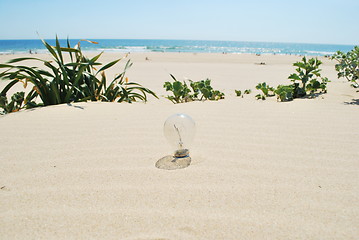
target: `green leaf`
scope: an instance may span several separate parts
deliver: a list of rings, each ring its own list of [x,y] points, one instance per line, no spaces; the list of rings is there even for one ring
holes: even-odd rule
[[[292,65],[295,66],[296,66],[300,68],[306,68],[306,64],[301,62],[297,62]]]
[[[163,86],[166,90],[166,91],[170,91],[173,90],[173,87],[171,83],[169,82],[165,82]]]
[[[89,62],[92,64],[96,63],[96,62],[103,53],[103,50],[101,53],[92,58]]]
[[[302,79],[296,74],[292,74],[287,78],[290,79],[296,80],[300,81]]]
[[[52,46],[48,44],[45,40],[41,39],[41,40],[47,49],[56,60],[59,60],[57,55]]]
[[[14,80],[12,81],[8,84],[7,84],[3,90],[1,91],[0,96],[6,96],[6,94],[10,88],[12,88],[15,84],[19,82],[18,80]]]
[[[101,68],[99,69],[97,73],[98,73],[107,69],[111,67],[121,60],[122,59],[118,59],[116,60],[111,62],[107,64]]]
[[[28,57],[24,57],[20,58],[17,58],[9,60],[8,63],[14,63],[27,60],[36,60],[40,61],[45,62],[44,60],[38,58]]]
[[[81,52],[77,49],[66,47],[61,47],[58,49],[62,52],[77,53]],[[72,56],[71,53],[70,56]]]
[[[211,93],[207,88],[203,88],[199,90],[201,91],[201,92],[205,98],[205,99],[209,99],[211,97]]]
[[[67,37],[67,49],[72,49],[70,44],[69,37]],[[73,58],[72,51],[66,51],[68,52],[70,56],[71,62],[73,62]]]
[[[175,81],[177,81],[175,77],[171,74],[170,73],[171,78]]]
[[[60,45],[57,34],[56,36],[56,47],[57,53],[59,57],[59,59],[61,62],[62,64],[63,62],[63,58]]]
[[[13,68],[13,66],[8,64],[0,64],[0,68]]]
[[[182,83],[178,81],[175,81],[173,84],[173,90],[176,92],[180,92],[181,91],[183,87],[182,88]]]
[[[59,92],[58,88],[55,82],[53,80],[50,84],[51,90],[52,90],[52,94],[51,94],[54,100],[54,103],[58,104],[62,103]]]

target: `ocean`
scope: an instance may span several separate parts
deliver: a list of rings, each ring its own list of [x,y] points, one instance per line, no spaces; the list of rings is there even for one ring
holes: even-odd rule
[[[233,53],[237,54],[241,53],[264,54],[283,54],[316,56],[331,55],[339,50],[345,52],[352,50],[354,45],[311,44],[297,43],[252,42],[228,41],[181,40],[161,40],[139,39],[88,39],[99,43],[93,44],[86,42],[81,43],[82,50],[87,51],[123,52],[179,52],[202,53]],[[38,53],[43,53],[47,51],[41,41],[38,39],[36,40],[0,40],[0,54],[29,53],[27,52]],[[74,46],[80,39],[70,39],[71,46]],[[50,45],[55,45],[55,39],[48,39],[46,40]],[[60,39],[61,46],[66,46],[66,39]]]

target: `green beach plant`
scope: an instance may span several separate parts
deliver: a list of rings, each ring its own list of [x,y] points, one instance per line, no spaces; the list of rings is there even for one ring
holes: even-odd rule
[[[223,93],[218,90],[214,90],[212,86],[211,85],[211,80],[207,78],[206,80],[202,80],[194,82],[195,81],[190,80],[190,85],[192,89],[194,94],[193,95],[194,98],[201,100],[205,99],[206,100],[216,100],[223,99],[224,97],[224,93]]]
[[[172,95],[165,97],[174,103],[182,103],[191,101],[214,100],[224,99],[224,93],[218,90],[214,90],[211,84],[211,80],[207,78],[206,80],[195,81],[189,80],[190,84],[189,83],[190,89],[185,81],[181,82],[176,79],[172,74],[170,74],[171,78],[175,81],[171,82],[165,82],[163,86],[166,90],[172,92]]]
[[[34,88],[25,96],[25,92],[22,92],[24,91],[14,93],[11,97],[9,101],[7,98],[6,93],[13,85],[12,84],[8,84],[0,93],[0,113],[1,115],[13,112],[17,112],[21,109],[26,108],[26,109],[38,106],[38,104],[34,101],[32,101],[36,98],[37,94],[36,89]],[[23,82],[24,86],[25,88],[27,84],[27,81]],[[14,85],[17,82],[13,82]]]
[[[264,100],[268,97],[272,96],[277,95],[277,100],[283,101],[290,101],[296,98],[307,96],[309,94],[311,98],[316,94],[327,93],[327,86],[329,79],[325,77],[321,77],[320,71],[322,70],[318,67],[323,63],[316,58],[312,58],[308,60],[303,56],[302,61],[296,62],[292,65],[297,67],[296,69],[296,73],[291,74],[288,78],[292,81],[292,85],[280,85],[275,88],[271,87],[264,82],[257,84],[256,89],[263,92],[254,96],[258,99]]]
[[[127,69],[131,67],[132,63],[128,60],[124,68],[123,72],[119,74],[112,80],[108,86],[106,84],[106,76],[104,71],[101,72],[101,80],[97,79],[92,82],[94,86],[93,89],[94,96],[91,100],[95,101],[114,102],[114,101],[121,102],[126,102],[130,103],[138,101],[142,101],[147,102],[147,94],[158,98],[154,92],[149,89],[144,87],[136,82],[130,82],[128,78],[124,76],[127,70]],[[88,93],[91,93],[90,89]]]
[[[251,89],[246,89],[242,92],[241,90],[234,90],[237,97],[242,97],[243,99],[244,95],[247,95],[251,93]]]
[[[268,97],[274,96],[274,88],[269,86],[266,82],[262,82],[264,83],[258,83],[256,87],[257,90],[261,90],[262,92],[262,94],[257,94],[255,97],[258,99],[265,100],[267,96]]]
[[[352,50],[346,53],[340,52],[342,51],[337,51],[332,57],[332,59],[334,59],[339,62],[335,65],[335,68],[338,73],[338,78],[344,77],[350,82],[352,82],[352,86],[359,89],[359,47],[355,46]]]
[[[171,78],[175,81],[173,82],[165,82],[163,86],[166,90],[167,91],[171,91],[173,95],[171,96],[170,96],[165,97],[174,103],[181,103],[191,101],[193,101],[193,97],[190,93],[191,91],[185,81],[181,82],[176,79],[172,74],[170,74]]]
[[[107,85],[104,71],[118,63],[121,59],[115,60],[103,66],[97,70],[97,67],[103,65],[98,60],[103,52],[90,59],[85,57],[80,47],[81,41],[86,41],[97,45],[96,41],[80,40],[72,49],[68,39],[66,47],[61,47],[58,39],[56,36],[56,46],[51,46],[44,39],[42,42],[53,58],[53,62],[37,58],[29,57],[18,58],[10,60],[7,64],[0,64],[0,68],[6,69],[0,73],[0,78],[10,80],[10,82],[1,93],[2,99],[6,98],[7,92],[16,84],[20,82],[26,83],[25,88],[29,82],[33,85],[31,90],[28,94],[25,99],[33,99],[39,96],[42,103],[34,104],[28,104],[33,102],[31,101],[26,103],[26,107],[45,106],[65,103],[87,101],[116,101],[120,102],[147,101],[147,94],[157,97],[155,93],[135,82],[129,82],[125,75],[127,69],[132,65],[129,59],[127,62],[124,71],[118,75]],[[27,60],[40,61],[47,69],[43,69],[18,64]],[[65,62],[65,54],[68,54],[69,62]]]
[[[327,93],[327,83],[330,82],[328,78],[324,77],[325,78],[321,78],[321,81],[319,81],[316,79],[314,79],[310,80],[306,87],[306,90],[310,92],[312,94],[319,91],[323,93]]]
[[[323,63],[316,58],[312,58],[308,60],[304,56],[301,62],[297,62],[292,65],[297,67],[295,73],[291,74],[288,78],[293,82],[294,90],[293,98],[298,98],[306,96],[308,92],[313,93],[320,89],[324,92],[326,92],[326,86],[329,81],[327,78],[321,78],[320,70],[319,66]]]
[[[235,90],[236,96],[238,97],[242,96],[243,99],[242,91],[240,90]]]
[[[288,101],[292,101],[294,97],[294,85],[279,85],[274,91],[274,92],[277,96],[277,100],[280,100],[282,102]]]
[[[255,96],[257,100],[266,100],[266,99],[265,95],[261,94],[258,94]]]
[[[251,89],[247,89],[243,91],[245,92],[242,94],[251,94],[252,90],[251,92]]]
[[[1,112],[0,110],[0,114],[5,114],[18,111],[20,110],[22,106],[25,99],[24,98],[25,93],[23,92],[17,92],[12,95],[10,103],[8,100],[5,96],[1,96],[0,94],[0,108],[4,109]]]

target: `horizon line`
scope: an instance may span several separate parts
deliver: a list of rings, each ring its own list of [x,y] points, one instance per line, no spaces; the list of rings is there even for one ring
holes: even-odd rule
[[[100,40],[154,40],[179,41],[200,41],[221,42],[241,42],[248,43],[252,42],[257,43],[270,43],[291,44],[305,44],[324,45],[333,45],[354,46],[358,46],[359,44],[353,44],[333,43],[321,43],[315,42],[317,43],[301,42],[290,42],[262,41],[258,41],[238,40],[214,40],[194,39],[170,39],[150,38],[59,38],[59,40],[79,40],[84,39],[89,40],[93,39]],[[11,39],[0,39],[0,41],[7,41],[26,40],[40,40],[41,42],[41,38],[36,39],[36,38],[15,38]],[[45,40],[56,40],[56,38],[42,38]]]

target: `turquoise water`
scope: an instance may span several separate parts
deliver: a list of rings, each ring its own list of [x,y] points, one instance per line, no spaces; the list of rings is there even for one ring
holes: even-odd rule
[[[82,49],[86,51],[124,52],[180,52],[203,53],[244,53],[267,54],[285,54],[323,56],[332,54],[339,50],[346,52],[350,51],[355,46],[351,45],[310,44],[294,43],[249,42],[225,41],[212,41],[190,40],[152,40],[130,39],[88,39],[100,43],[98,44],[93,44],[86,42],[81,43]],[[47,51],[40,40],[0,40],[0,54],[26,53],[30,51],[40,53]],[[72,47],[80,40],[77,39],[70,40]],[[55,40],[47,40],[51,45],[55,45]],[[66,40],[60,40],[62,46],[66,46]]]

